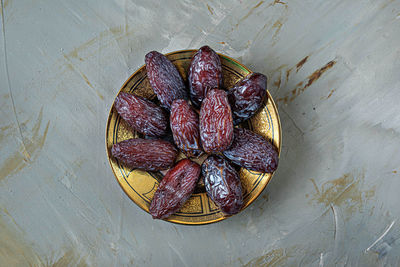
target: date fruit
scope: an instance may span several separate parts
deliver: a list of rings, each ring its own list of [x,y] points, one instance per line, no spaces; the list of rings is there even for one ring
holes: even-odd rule
[[[237,83],[234,87],[229,90],[228,95],[228,99],[230,103],[232,110],[234,125],[236,125],[248,119],[254,115],[263,103],[266,93],[267,81],[267,77],[260,73],[252,73]]]
[[[231,147],[223,152],[224,155],[235,164],[253,171],[261,172],[266,173],[270,173],[274,172],[277,168],[278,164],[278,154],[277,150],[273,144],[261,136],[247,129],[235,128],[234,131],[234,139]]]
[[[163,107],[169,110],[173,101],[173,100],[182,98],[187,99],[187,92],[182,78],[179,72],[171,61],[167,57],[157,51],[153,51],[146,54],[145,59],[147,73],[149,80],[150,84],[161,103]]]
[[[188,157],[199,157],[202,153],[202,148],[200,143],[199,120],[198,114],[196,113],[186,100],[182,99],[178,99],[173,101],[171,108],[170,121],[170,125],[173,136],[175,143],[180,150]]]
[[[209,91],[201,106],[200,113],[200,135],[203,148],[206,153],[218,153],[223,151],[231,145],[233,138],[233,127],[231,107],[228,102],[227,94],[224,90],[214,89]]]
[[[142,97],[135,95],[123,92],[121,92],[115,100],[115,107],[120,116],[129,124],[131,128],[147,136],[157,137],[164,136],[167,132],[168,123],[168,119],[166,114],[164,110],[152,102]]]
[[[162,140],[154,140],[137,138],[133,138],[114,144],[111,150],[113,156],[131,168],[135,168],[150,171],[166,170],[172,166],[178,154],[177,149],[169,142]]]
[[[212,155],[205,160],[202,165],[202,174],[204,177],[204,182],[206,191],[209,196],[221,210],[224,213],[230,215],[238,213],[243,205],[242,189],[240,179],[236,171],[228,162],[228,161],[221,157]]]
[[[150,206],[149,211],[153,218],[154,219],[163,219],[168,217],[179,210],[190,197],[194,190],[198,180],[202,168],[196,163],[188,159],[183,159],[177,163],[174,167],[167,172],[160,183],[155,193]]]
[[[192,58],[191,63],[189,68],[189,72],[188,76],[189,82],[190,94],[192,102],[196,107],[200,107],[201,103],[206,96],[208,91],[215,88],[220,88],[222,85],[222,69],[220,59],[216,52],[208,46],[202,46],[196,53]]]

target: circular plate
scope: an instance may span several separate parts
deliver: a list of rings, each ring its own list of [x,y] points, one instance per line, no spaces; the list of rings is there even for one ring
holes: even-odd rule
[[[155,191],[165,172],[148,172],[136,169],[132,169],[121,164],[117,159],[113,158],[110,151],[113,144],[130,138],[134,138],[138,137],[137,133],[133,132],[112,107],[109,114],[106,130],[106,145],[109,162],[117,180],[124,191],[136,204],[147,212]],[[205,192],[203,188],[197,188],[195,192],[185,204],[180,211],[166,219],[166,221],[183,224],[195,225],[211,223],[220,221],[226,218]],[[246,122],[244,122],[240,127],[248,128],[270,140],[278,148],[279,154],[281,147],[281,130],[278,112],[275,104],[269,92],[267,92],[267,98],[263,106],[256,115]],[[270,180],[273,174],[253,172],[242,168],[239,173],[242,184],[244,197],[244,205],[242,210],[248,206],[259,196]],[[125,82],[120,91],[127,92],[142,96],[151,99],[157,99],[150,85],[148,80],[145,66],[142,66]],[[249,69],[235,60],[219,53],[222,65],[224,89],[230,88],[238,81],[251,72]],[[189,67],[192,56],[198,50],[183,50],[170,53],[166,55],[173,63],[177,68],[185,81],[187,81],[187,71]],[[178,159],[185,157],[181,153]]]

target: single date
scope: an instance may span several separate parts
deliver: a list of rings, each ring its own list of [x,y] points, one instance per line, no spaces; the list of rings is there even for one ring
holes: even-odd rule
[[[199,116],[186,100],[182,99],[179,99],[174,101],[171,108],[170,121],[170,125],[173,136],[174,141],[177,146],[186,156],[191,157],[199,157],[202,153],[202,148],[200,143],[199,120]]]
[[[247,129],[235,128],[234,131],[234,139],[231,147],[223,152],[224,155],[235,164],[250,170],[266,173],[270,173],[274,172],[277,168],[278,164],[278,152],[274,145],[270,141],[259,135]]]
[[[231,145],[233,138],[233,127],[231,107],[228,102],[227,94],[224,90],[214,89],[209,91],[201,106],[200,113],[200,135],[203,148],[206,153],[218,153],[223,151]]]
[[[177,149],[169,142],[162,140],[153,140],[149,139],[133,138],[114,144],[111,150],[112,155],[131,168],[136,168],[148,171],[153,171],[166,170],[172,166],[177,156]]]
[[[204,180],[205,188],[209,197],[213,200],[223,213],[230,215],[238,213],[243,205],[242,186],[238,175],[235,169],[222,157],[211,155],[206,159],[202,165],[202,173]]]
[[[146,54],[145,59],[147,73],[150,84],[161,103],[163,107],[169,110],[173,101],[176,99],[187,99],[187,92],[183,80],[175,66],[167,57],[157,51],[153,51]]]
[[[163,219],[168,217],[178,211],[190,197],[194,190],[198,180],[202,168],[196,163],[188,159],[183,159],[177,163],[174,167],[167,172],[160,183],[155,193],[150,206],[149,211],[154,219]]]

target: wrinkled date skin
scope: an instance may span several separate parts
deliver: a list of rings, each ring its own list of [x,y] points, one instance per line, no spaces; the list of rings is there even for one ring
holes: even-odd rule
[[[172,143],[162,140],[153,140],[137,138],[130,139],[114,144],[111,150],[113,156],[131,168],[135,168],[150,171],[166,170],[172,166],[178,154],[177,150]]]
[[[114,104],[115,108],[121,117],[129,124],[131,128],[147,136],[157,137],[164,136],[167,132],[168,123],[168,119],[166,114],[164,110],[152,102],[142,97],[127,93],[121,92],[117,97]]]
[[[204,182],[207,193],[209,196],[219,207],[223,213],[230,215],[238,213],[243,205],[242,186],[237,172],[228,162],[228,161],[218,156],[211,155],[202,163],[202,174],[204,177]]]
[[[196,113],[186,100],[182,99],[174,101],[171,107],[170,121],[170,125],[173,135],[174,141],[177,146],[186,156],[191,157],[199,157],[202,153],[202,148],[200,143],[199,120],[198,114]]]
[[[150,206],[149,211],[153,218],[154,219],[163,219],[168,217],[178,211],[190,197],[194,190],[198,180],[202,168],[196,163],[188,159],[183,159],[177,163],[174,167],[167,172],[160,183],[155,193]]]
[[[249,130],[245,129],[235,128],[234,131],[234,139],[231,147],[223,152],[224,155],[235,164],[253,171],[261,172],[266,173],[270,173],[274,172],[277,168],[278,164],[278,154],[277,150],[273,144],[261,136]]]
[[[234,87],[230,89],[228,93],[228,97],[232,110],[234,125],[236,125],[248,119],[254,115],[263,103],[265,96],[266,96],[267,78],[265,75],[258,73],[252,73],[237,83]]]
[[[163,107],[169,110],[174,99],[187,99],[187,92],[183,80],[178,71],[171,61],[167,57],[157,51],[153,51],[146,54],[145,59],[147,73],[149,80],[150,84],[161,103]]]
[[[200,107],[201,103],[206,96],[208,91],[215,88],[221,88],[222,84],[222,69],[220,59],[216,52],[207,46],[202,46],[196,53],[192,58],[191,63],[189,68],[189,72],[188,76],[189,82],[190,94],[192,102],[196,107]]]
[[[233,129],[232,114],[230,106],[228,102],[227,94],[224,90],[214,89],[209,91],[201,106],[200,113],[200,135],[203,148],[206,153],[218,153],[223,151],[231,145],[233,138]]]

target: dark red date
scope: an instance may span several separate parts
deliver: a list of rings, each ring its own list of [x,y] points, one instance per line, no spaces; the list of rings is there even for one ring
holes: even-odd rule
[[[200,135],[203,148],[206,153],[218,153],[223,151],[231,145],[233,138],[233,129],[232,114],[230,106],[228,102],[227,94],[224,90],[214,89],[209,91],[201,106],[200,113]]]
[[[150,136],[156,137],[163,136],[167,133],[168,121],[167,115],[164,110],[152,102],[142,97],[127,93],[121,92],[117,97],[114,104],[115,108],[121,117],[129,124],[132,129],[137,131],[145,135]]]
[[[173,135],[174,141],[177,146],[186,156],[191,157],[199,157],[202,153],[202,148],[200,143],[199,120],[199,116],[193,109],[186,100],[182,99],[174,100],[174,101],[171,107],[170,121],[170,125]]]
[[[161,103],[161,105],[169,110],[173,101],[173,100],[182,98],[187,99],[187,92],[183,80],[178,71],[174,65],[167,57],[157,51],[153,51],[146,54],[145,59],[147,73],[149,80],[150,84]]]
[[[219,207],[223,213],[230,215],[238,213],[243,205],[242,187],[241,184],[240,179],[236,171],[228,162],[228,161],[218,156],[211,155],[207,158],[202,165],[202,174],[204,178],[205,188],[208,195],[215,203]]]
[[[266,96],[267,78],[266,76],[260,73],[252,73],[237,83],[234,87],[229,90],[228,95],[228,99],[230,103],[232,110],[234,125],[236,125],[248,119],[253,116],[262,105]]]
[[[201,170],[200,166],[196,163],[188,159],[183,159],[177,163],[174,167],[167,172],[160,183],[155,193],[150,206],[149,211],[153,218],[154,219],[163,219],[168,217],[178,211],[190,197],[194,190],[198,180]]]
[[[206,96],[208,91],[215,88],[221,88],[222,84],[222,69],[220,59],[216,52],[208,46],[202,46],[196,53],[192,58],[191,63],[189,68],[189,72],[188,76],[189,82],[190,94],[192,102],[196,107],[200,107],[201,103]]]
[[[111,149],[112,155],[123,163],[132,168],[142,169],[148,171],[166,170],[172,166],[178,154],[177,150],[174,145],[166,141],[160,140],[153,140],[137,138],[130,139],[114,144]]]
[[[234,139],[231,147],[223,152],[224,155],[235,164],[251,170],[266,173],[270,173],[274,172],[277,168],[278,164],[278,154],[277,150],[273,144],[261,136],[247,129],[235,128],[234,131]]]

